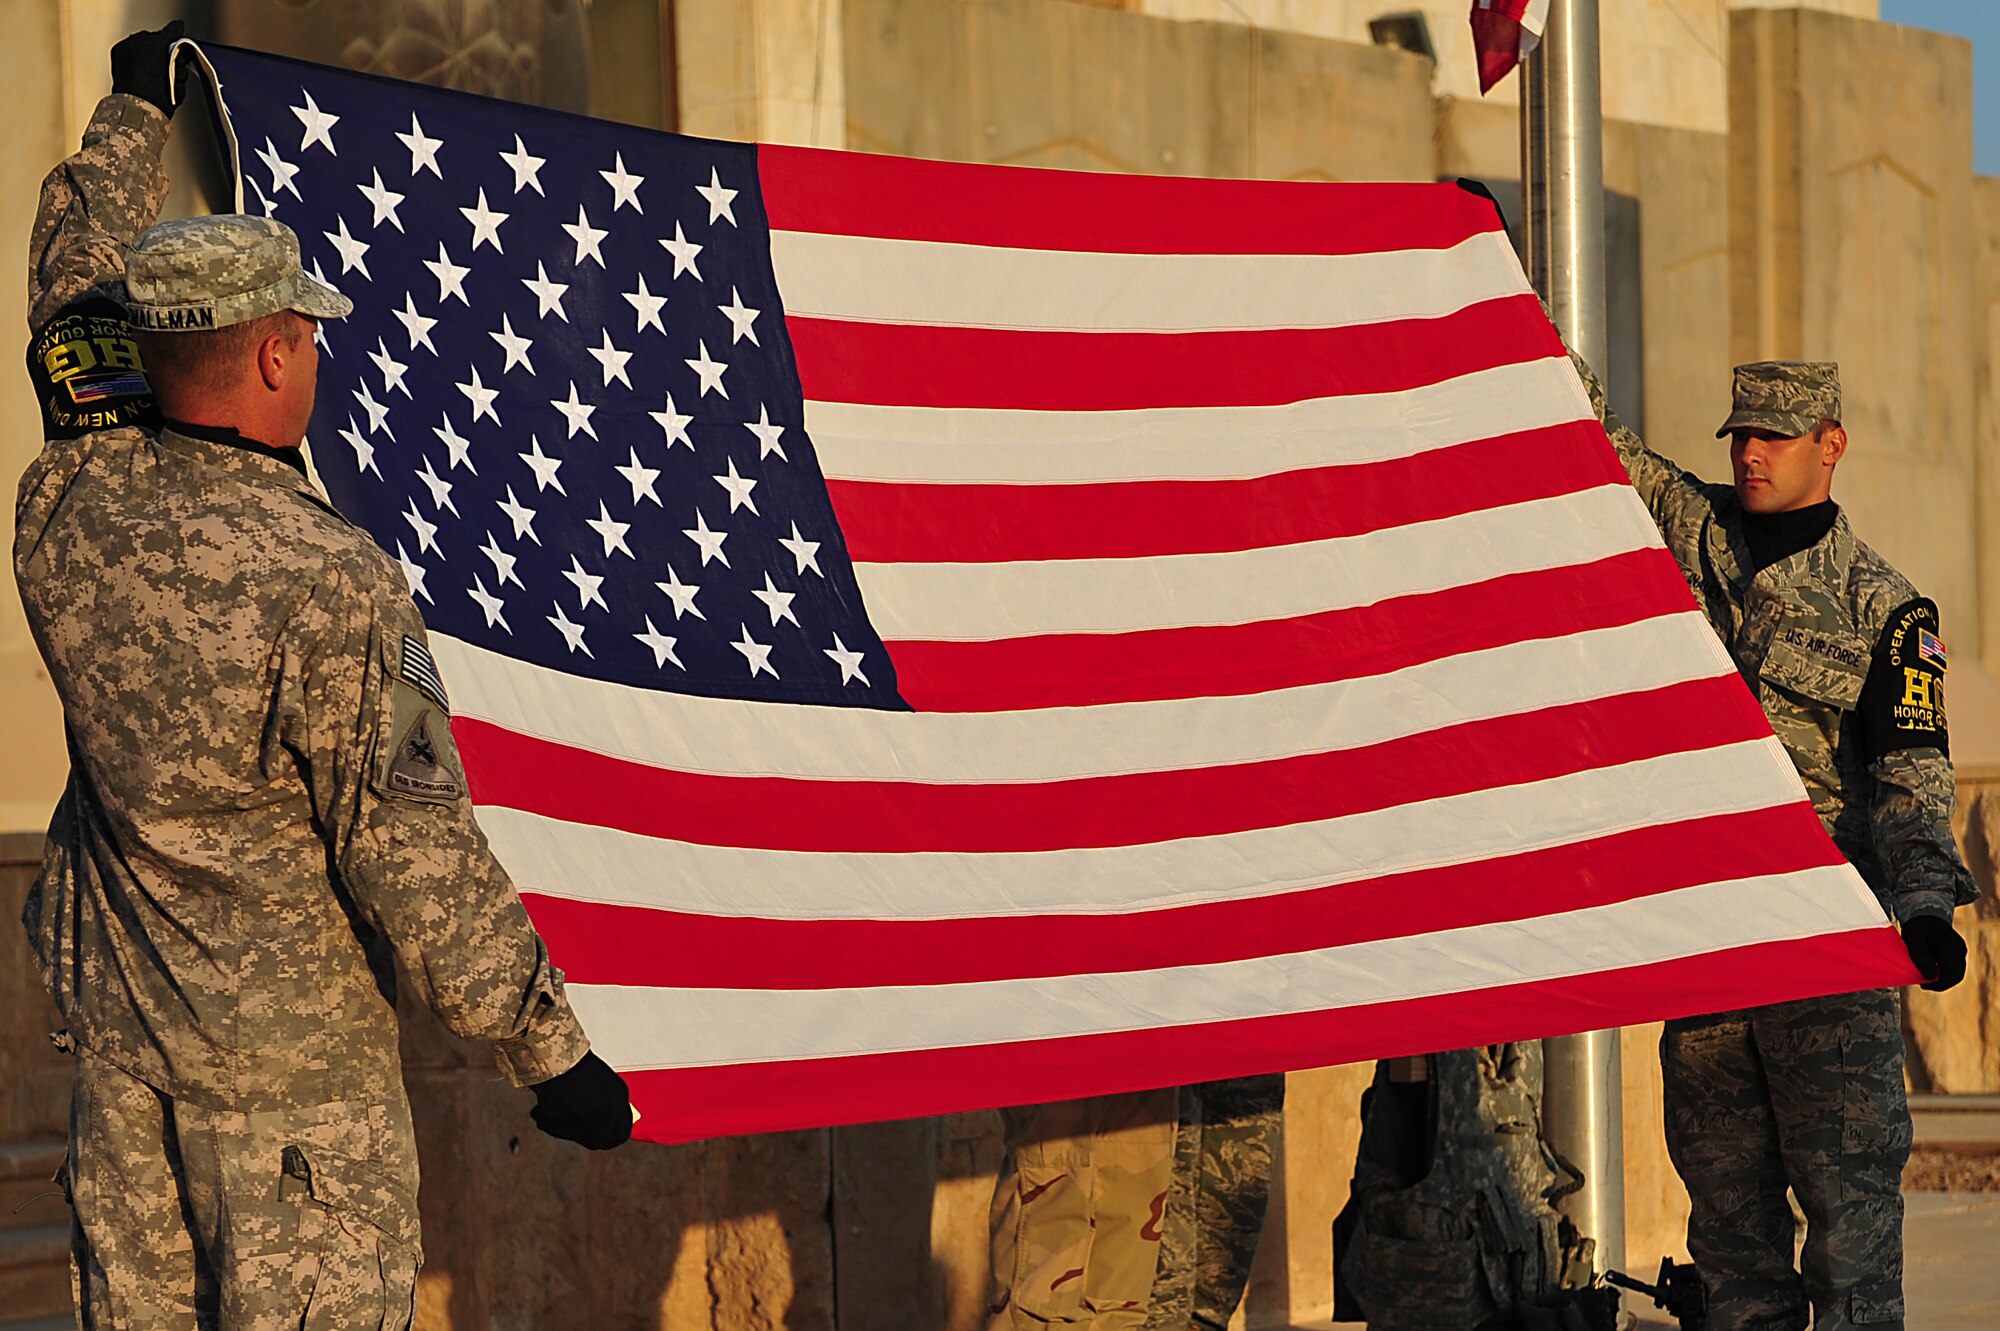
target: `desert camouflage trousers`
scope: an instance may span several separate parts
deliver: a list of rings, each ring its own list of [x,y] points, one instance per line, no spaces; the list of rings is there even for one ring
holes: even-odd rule
[[[340,1103],[250,1114],[203,1109],[170,1098],[88,1053],[78,1052],[66,1181],[73,1209],[72,1271],[81,1327],[95,1331],[405,1331],[413,1316],[416,1272],[421,1260],[416,1209],[416,1156],[407,1104]]]
[[[1146,1331],[1218,1331],[1226,1327],[1245,1291],[1269,1200],[1273,1154],[1279,1137],[1285,1086],[1283,1074],[1214,1081],[1181,1088],[1172,1185],[1165,1213],[1158,1266]]]
[[[1804,1331],[1810,1309],[1816,1331],[1903,1328],[1901,1177],[1913,1136],[1903,1085],[1903,1050],[1897,992],[1879,990],[1789,1003],[1668,1023],[1662,1041],[1666,1138],[1671,1158],[1692,1199],[1688,1247],[1707,1288],[1710,1331]],[[1798,1270],[1793,1267],[1795,1220],[1786,1197],[1788,1185],[1808,1223]]]
[[[1096,1097],[1003,1110],[1007,1155],[997,1182],[991,1213],[993,1283],[989,1331],[1039,1331],[1047,1327],[1088,1328],[1092,1331],[1135,1331],[1144,1326],[1160,1249],[1161,1225],[1174,1167],[1176,1088]]]

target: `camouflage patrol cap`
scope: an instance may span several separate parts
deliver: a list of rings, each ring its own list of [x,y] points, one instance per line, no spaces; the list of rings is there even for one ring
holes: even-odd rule
[[[1732,413],[1715,434],[1719,439],[1740,430],[1766,430],[1787,438],[1808,435],[1823,419],[1836,422],[1842,419],[1838,367],[1834,362],[1764,361],[1736,365],[1734,372]]]
[[[141,234],[128,252],[126,266],[127,306],[132,325],[144,331],[199,331],[241,324],[288,308],[315,318],[340,318],[353,309],[350,299],[302,270],[298,240],[290,228],[275,220],[238,214],[224,214],[166,221]]]

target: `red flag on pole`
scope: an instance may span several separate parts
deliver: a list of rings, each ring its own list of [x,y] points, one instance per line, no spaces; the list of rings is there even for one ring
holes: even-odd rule
[[[1478,57],[1481,93],[1485,93],[1532,52],[1545,29],[1549,10],[1549,0],[1474,0],[1471,15],[1473,38]]]

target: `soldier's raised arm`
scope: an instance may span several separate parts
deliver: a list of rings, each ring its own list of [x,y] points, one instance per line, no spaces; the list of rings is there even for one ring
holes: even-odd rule
[[[171,51],[183,28],[179,20],[157,31],[131,34],[112,48],[113,91],[97,105],[78,150],[45,176],[28,255],[28,369],[42,413],[44,439],[72,440],[96,430],[157,422],[157,412],[122,300],[127,248],[155,221],[168,191],[161,160],[173,109]]]

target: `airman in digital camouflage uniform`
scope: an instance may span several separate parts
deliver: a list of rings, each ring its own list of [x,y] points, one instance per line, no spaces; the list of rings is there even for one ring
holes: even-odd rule
[[[1708,485],[1651,451],[1616,418],[1590,368],[1573,356],[1598,415],[1713,627],[1754,691],[1832,838],[1901,925],[1906,946],[1930,989],[1946,989],[1963,977],[1966,947],[1950,925],[1952,909],[1977,895],[1949,831],[1954,788],[1944,709],[1945,651],[1936,606],[1856,536],[1829,495],[1835,467],[1847,450],[1836,365],[1817,362],[1761,362],[1736,367],[1733,411],[1716,434],[1730,438],[1733,485]],[[1903,1327],[1900,1176],[1911,1145],[1896,991],[1875,990],[1670,1022],[1662,1041],[1668,1150],[1692,1200],[1688,1245],[1707,1287],[1711,1331],[1793,1331],[1812,1323],[1820,1331]],[[1808,1220],[1798,1270],[1788,1185]]]
[[[1219,1080],[1180,1088],[1172,1180],[1161,1228],[1160,1252],[1145,1329],[1149,1331],[1219,1331],[1226,1327],[1244,1295],[1269,1202],[1273,1160],[1281,1129],[1285,1087],[1283,1073]]]
[[[535,1120],[548,1132],[600,1148],[630,1136],[624,1083],[590,1051],[546,951],[471,817],[443,688],[397,566],[326,504],[303,474],[298,450],[317,382],[314,320],[344,316],[351,303],[300,271],[296,238],[278,223],[236,215],[151,225],[166,192],[159,161],[173,107],[170,26],[113,48],[114,92],[97,106],[79,151],[46,177],[30,250],[29,366],[44,412],[46,445],[20,481],[13,563],[28,621],[63,705],[72,767],[23,916],[40,969],[74,1040],[76,1069],[68,1166],[78,1317],[92,1329],[405,1328],[411,1315],[419,1253],[416,1156],[398,1058],[394,961],[454,1032],[495,1041],[503,1073],[536,1091]]]

